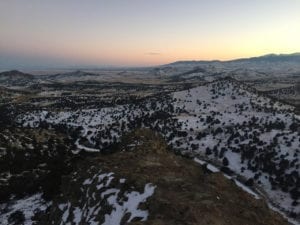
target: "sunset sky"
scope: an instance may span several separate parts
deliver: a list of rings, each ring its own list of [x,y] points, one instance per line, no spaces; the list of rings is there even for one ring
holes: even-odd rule
[[[0,67],[33,67],[89,66],[147,66],[167,63],[179,60],[200,60],[221,59],[221,60],[262,55],[272,53],[289,53],[300,52],[300,0],[294,0],[141,0],[51,0],[47,1],[37,0],[1,0],[0,5]]]

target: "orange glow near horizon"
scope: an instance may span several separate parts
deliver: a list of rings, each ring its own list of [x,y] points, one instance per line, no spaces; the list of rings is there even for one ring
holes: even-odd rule
[[[36,59],[40,59],[38,63],[51,61],[56,62],[62,61],[66,65],[89,65],[136,66],[149,66],[163,64],[181,60],[229,60],[239,58],[259,56],[272,53],[285,54],[300,52],[300,1],[289,0],[285,1],[275,0],[256,0],[249,2],[243,2],[236,0],[221,0],[217,2],[205,0],[200,1],[192,0],[187,1],[174,0],[158,1],[160,0],[146,1],[132,0],[96,1],[86,4],[78,0],[70,2],[66,0],[55,0],[43,3],[37,0],[27,0],[31,3],[15,0],[0,2],[0,24],[1,28],[0,53],[0,59],[8,61],[12,65],[15,58],[20,58],[16,65],[25,58],[33,65]],[[5,54],[10,55],[7,59]]]

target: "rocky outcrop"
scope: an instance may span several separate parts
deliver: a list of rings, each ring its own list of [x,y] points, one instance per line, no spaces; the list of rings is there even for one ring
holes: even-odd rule
[[[141,129],[124,136],[118,148],[117,153],[95,156],[83,160],[77,163],[76,168],[73,173],[63,178],[60,195],[54,200],[52,205],[47,212],[36,216],[37,224],[80,224],[149,224],[153,225],[166,224],[193,224],[204,225],[211,224],[238,225],[243,224],[252,225],[278,225],[289,224],[280,215],[270,210],[264,200],[258,200],[238,187],[231,180],[227,179],[220,173],[208,173],[192,160],[175,155],[169,151],[165,142],[160,136],[149,130]]]

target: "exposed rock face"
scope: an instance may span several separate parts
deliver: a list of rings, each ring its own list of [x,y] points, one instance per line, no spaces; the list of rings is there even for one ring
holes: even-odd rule
[[[70,224],[151,224],[155,225],[166,224],[192,224],[205,225],[210,224],[239,225],[243,224],[252,225],[278,225],[289,224],[280,215],[268,209],[265,201],[256,199],[236,186],[232,181],[227,179],[220,173],[210,174],[206,172],[197,164],[190,159],[177,156],[167,150],[167,146],[163,139],[152,131],[143,129],[124,136],[119,148],[119,152],[113,154],[96,156],[83,160],[77,164],[77,169],[71,174],[64,178],[61,188],[62,194],[55,199],[47,212],[36,216],[37,224],[64,224],[70,222]]]

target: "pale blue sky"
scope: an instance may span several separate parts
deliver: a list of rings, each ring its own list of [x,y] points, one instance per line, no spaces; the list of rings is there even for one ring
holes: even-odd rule
[[[166,63],[177,60],[192,59],[228,59],[253,56],[270,53],[291,53],[300,51],[300,1],[296,0],[197,0],[53,0],[46,1],[35,0],[2,0],[0,4],[0,67],[17,65],[30,66],[43,65],[47,66],[76,65],[152,65]]]

